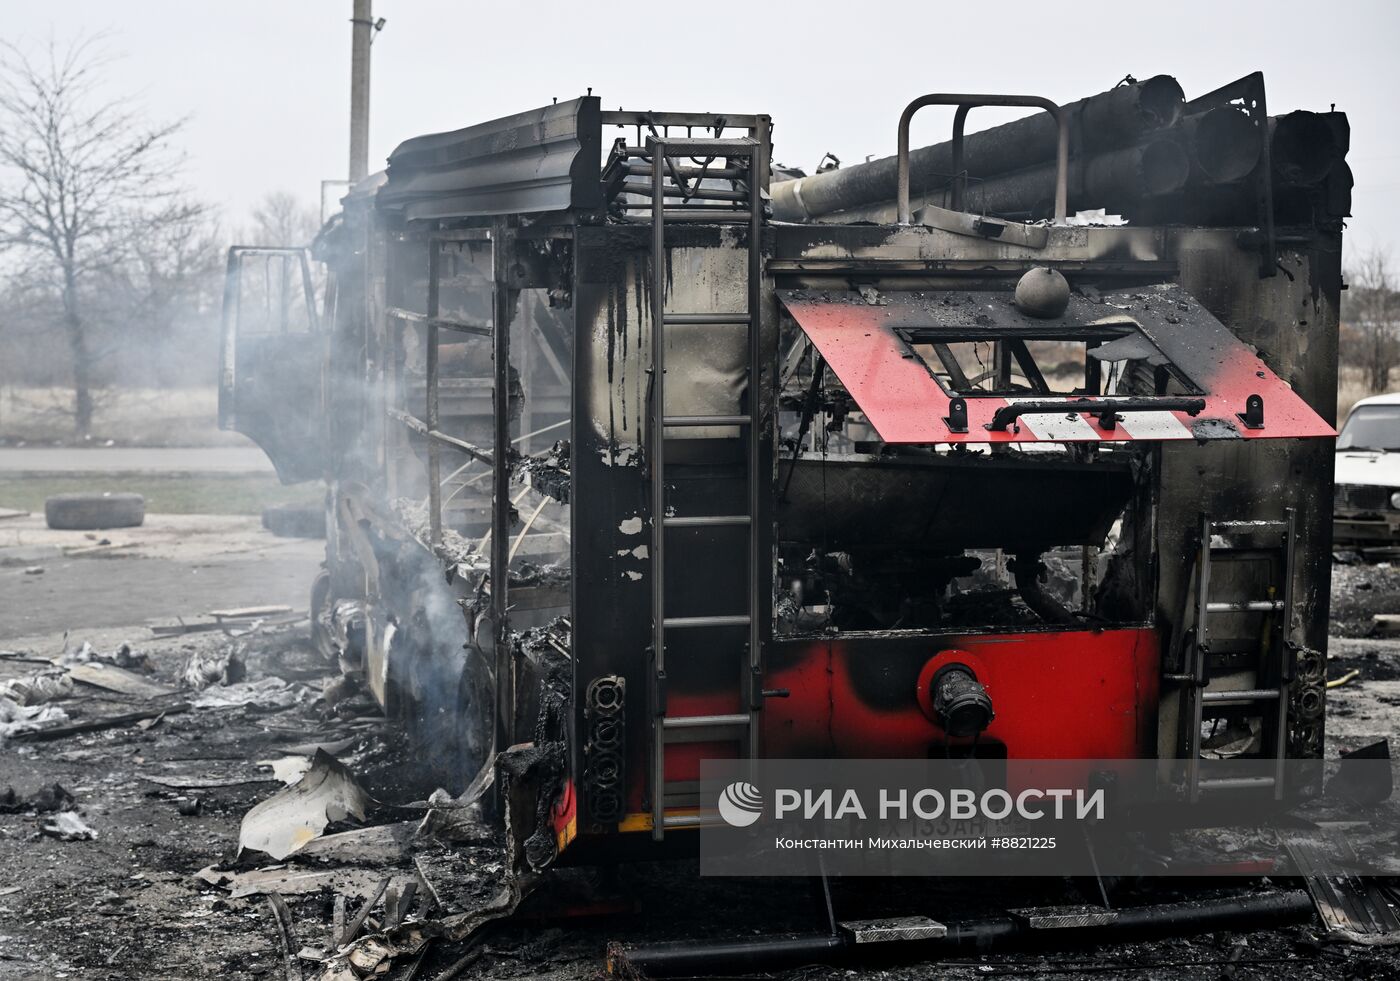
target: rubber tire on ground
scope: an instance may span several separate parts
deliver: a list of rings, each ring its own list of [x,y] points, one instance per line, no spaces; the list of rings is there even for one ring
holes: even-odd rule
[[[326,537],[326,517],[324,505],[319,503],[311,505],[278,505],[265,508],[262,513],[262,525],[276,537],[295,538],[322,539]]]
[[[144,496],[134,493],[68,493],[51,496],[45,500],[45,514],[48,528],[60,530],[94,530],[135,527],[143,524],[145,513]]]

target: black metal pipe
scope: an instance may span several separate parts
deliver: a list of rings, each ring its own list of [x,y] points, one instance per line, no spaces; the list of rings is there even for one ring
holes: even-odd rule
[[[1040,579],[1045,567],[1039,555],[1031,554],[1014,556],[1010,567],[1019,593],[1029,609],[1047,623],[1066,624],[1075,622],[1075,617],[1069,608],[1047,592]]]
[[[1076,181],[1070,199],[1075,210],[1101,207],[1110,210],[1131,210],[1132,205],[1143,200],[1175,192],[1185,185],[1190,173],[1189,157],[1174,140],[1152,140],[1142,145],[1107,152],[1090,158],[1082,164],[1083,175]],[[967,210],[1003,213],[1028,212],[1038,216],[1050,214],[1053,189],[1053,168],[1039,168],[1021,174],[1009,175],[972,185],[967,196]]]
[[[1220,106],[1205,112],[1188,116],[1183,120],[1182,127],[1190,150],[1193,179],[1212,184],[1232,183],[1246,178],[1255,170],[1262,155],[1264,135],[1245,111],[1231,106]]]
[[[1320,182],[1342,156],[1335,129],[1322,114],[1302,110],[1269,118],[1271,161],[1276,182],[1285,185],[1311,185]]]
[[[1151,139],[1141,145],[1113,150],[1071,163],[1069,209],[1101,208],[1126,212],[1143,201],[1176,192],[1185,186],[1192,170],[1188,153],[1177,140]],[[959,211],[1049,218],[1054,212],[1056,177],[1055,166],[1043,166],[968,183]],[[849,221],[866,220],[888,223],[898,220],[893,204],[883,203],[841,212],[830,217]],[[952,184],[915,199],[914,210],[925,204],[958,209]]]
[[[1120,909],[1111,922],[1054,929],[1034,929],[1022,918],[1000,916],[948,924],[945,937],[858,946],[846,933],[779,934],[725,942],[711,940],[635,945],[610,944],[607,957],[608,974],[625,976],[634,971],[652,977],[775,969],[803,964],[894,957],[929,959],[972,950],[984,953],[996,947],[1113,943],[1218,930],[1242,930],[1303,922],[1313,918],[1313,904],[1307,892],[1299,890]]]
[[[1176,79],[1166,75],[1119,87],[1063,107],[1070,115],[1073,133],[1078,135],[1081,152],[1096,153],[1138,142],[1146,133],[1172,126],[1179,120],[1185,98]],[[830,213],[896,200],[898,159],[893,156],[771,185],[773,217],[786,221],[805,221]],[[1013,172],[1053,161],[1057,150],[1058,126],[1048,114],[1042,112],[966,136],[963,165],[970,174],[981,177]],[[909,156],[911,195],[921,195],[942,187],[953,177],[953,145],[952,140],[911,150]]]

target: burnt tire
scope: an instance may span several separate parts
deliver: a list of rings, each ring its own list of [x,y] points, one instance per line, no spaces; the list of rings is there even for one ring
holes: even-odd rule
[[[134,493],[70,493],[51,496],[45,500],[45,514],[48,528],[60,530],[95,530],[136,527],[143,524],[145,513],[144,496]]]
[[[318,539],[325,538],[327,533],[325,508],[321,503],[311,505],[279,505],[265,508],[262,513],[262,525],[276,537]]]

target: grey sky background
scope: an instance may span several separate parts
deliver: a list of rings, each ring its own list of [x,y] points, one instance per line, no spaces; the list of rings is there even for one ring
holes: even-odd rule
[[[371,170],[405,137],[462,126],[594,90],[606,107],[771,113],[777,161],[810,169],[827,150],[849,163],[894,152],[897,115],[911,98],[930,91],[1023,92],[1065,102],[1106,89],[1126,75],[1174,74],[1191,98],[1256,69],[1265,73],[1270,111],[1338,108],[1350,114],[1356,188],[1347,249],[1400,248],[1400,130],[1395,121],[1400,91],[1400,5],[1392,2],[1185,2],[1177,4],[1002,2],[946,4],[867,0],[716,6],[688,4],[615,5],[555,2],[473,3],[444,0],[376,0],[374,13],[388,22],[374,44]],[[350,0],[247,0],[220,4],[188,0],[0,0],[0,36],[25,47],[101,32],[116,59],[108,74],[113,94],[133,93],[157,118],[190,117],[182,139],[194,192],[220,207],[226,225],[238,227],[261,194],[284,189],[315,202],[321,179],[343,178],[347,167]],[[946,138],[952,113],[928,109],[915,122],[914,145]],[[973,129],[1016,115],[988,109],[973,114]]]

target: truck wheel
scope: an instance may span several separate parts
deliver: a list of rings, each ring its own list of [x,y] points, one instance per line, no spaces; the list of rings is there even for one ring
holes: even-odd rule
[[[134,493],[69,493],[51,496],[45,500],[45,515],[48,528],[62,530],[92,530],[137,527],[143,524],[145,511],[144,496]]]
[[[329,663],[335,663],[336,646],[328,621],[331,614],[331,579],[329,571],[323,568],[318,573],[312,585],[310,597],[310,629],[312,643],[325,660]]]
[[[262,518],[263,526],[274,535],[280,537],[317,539],[326,537],[326,521],[325,508],[321,503],[311,505],[278,505],[263,509]]]

